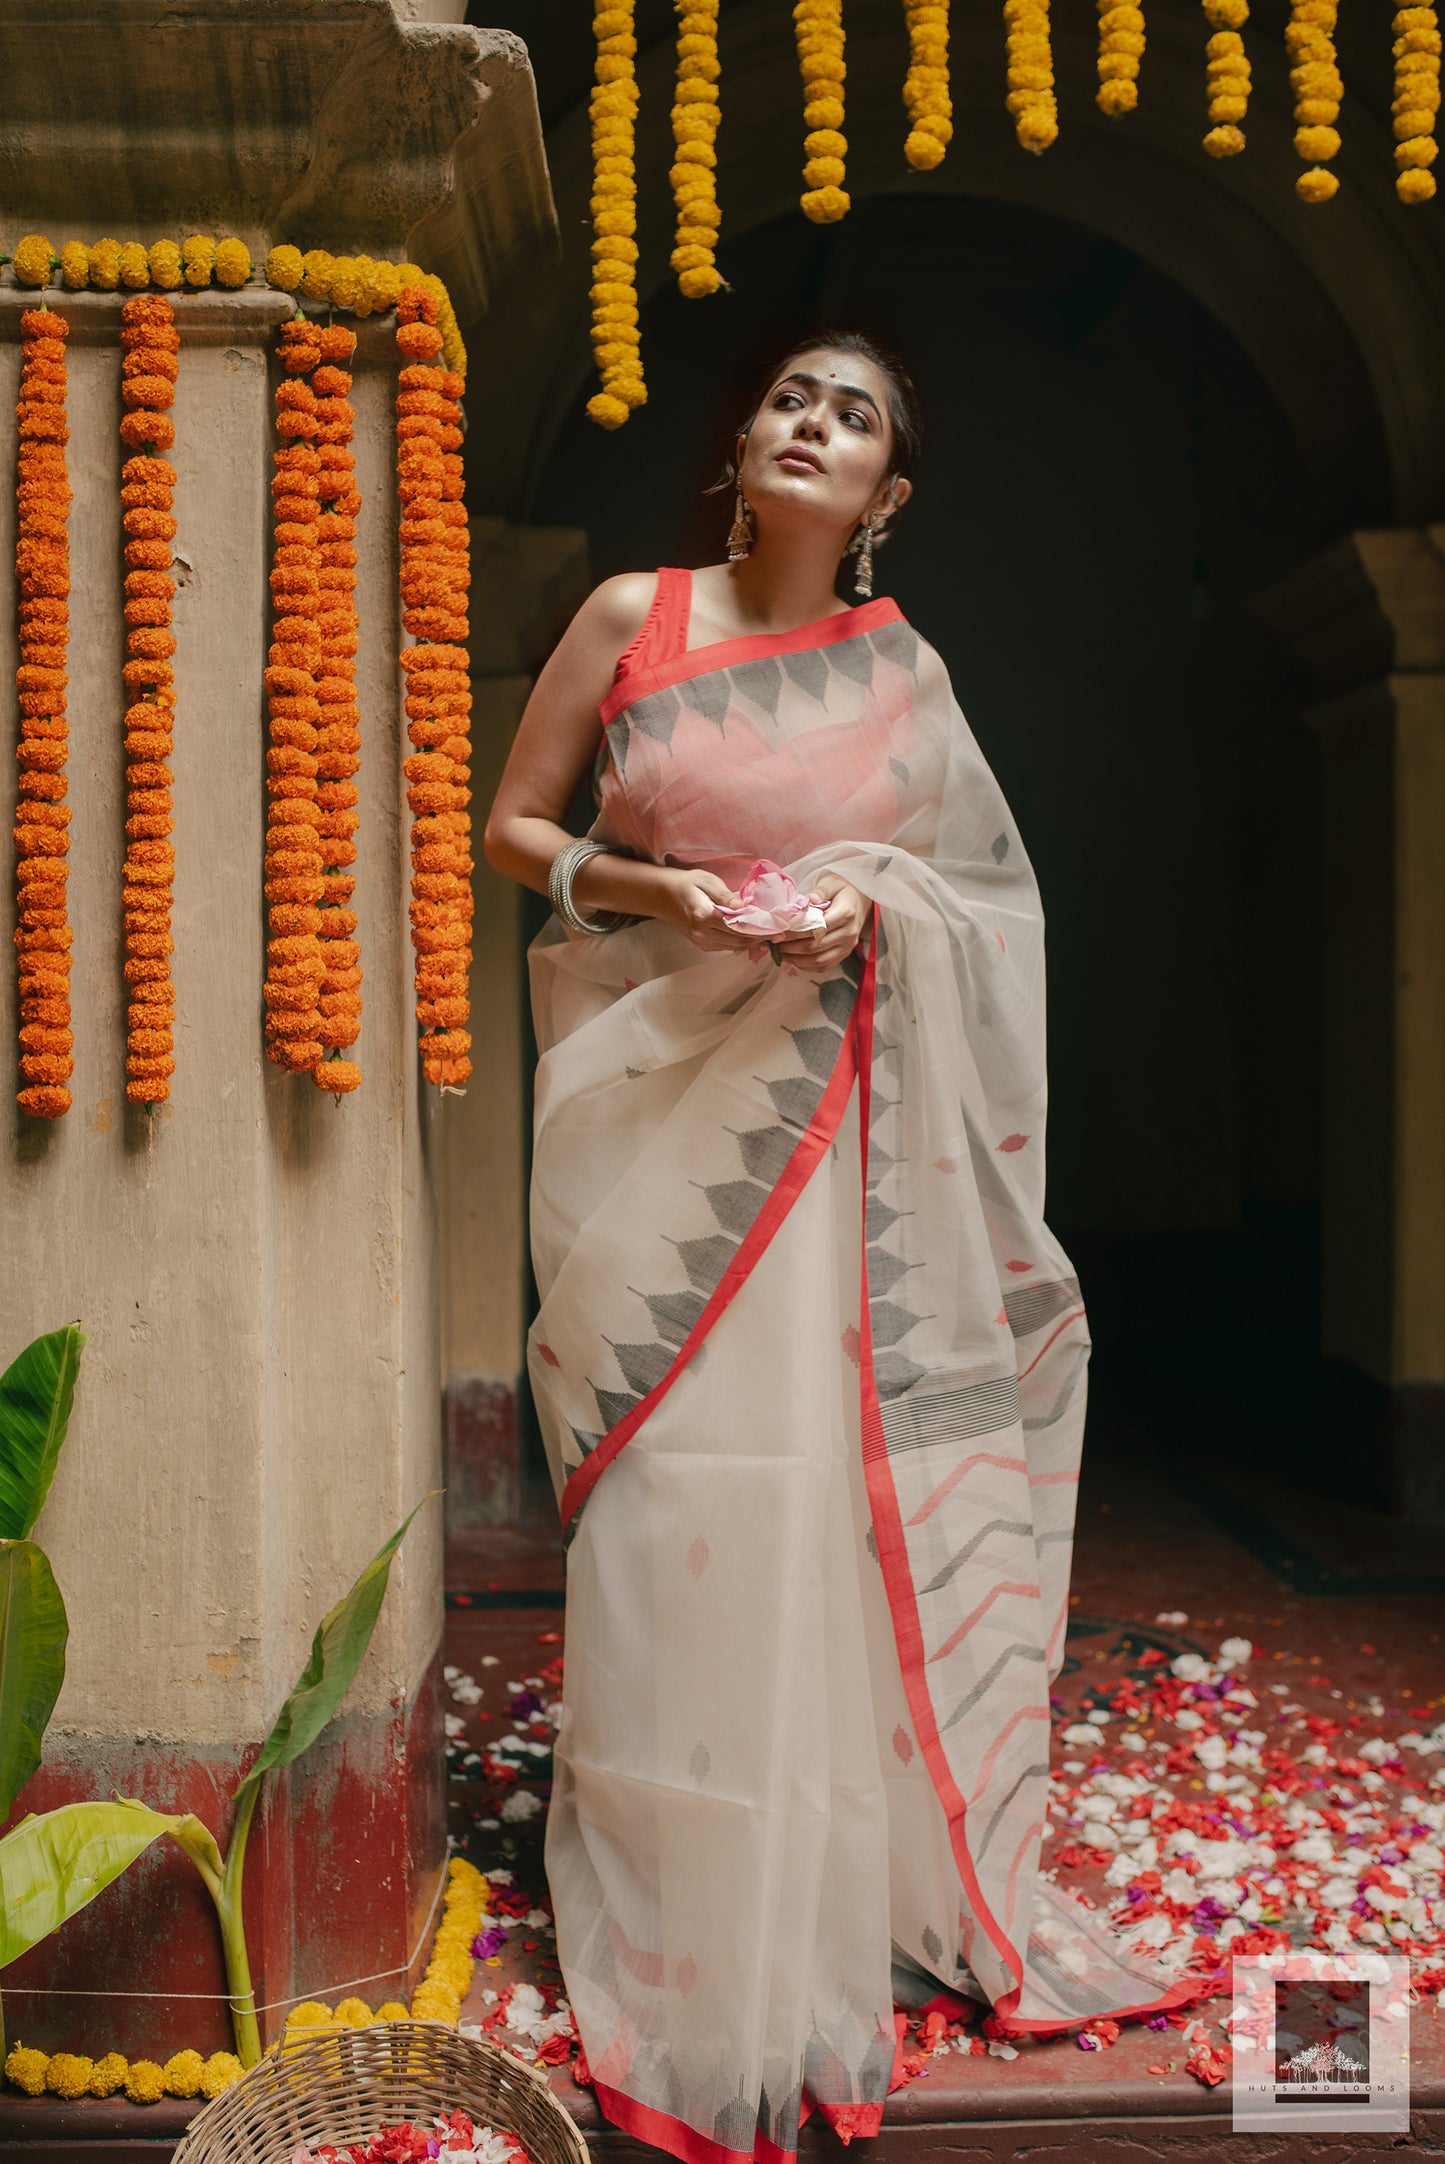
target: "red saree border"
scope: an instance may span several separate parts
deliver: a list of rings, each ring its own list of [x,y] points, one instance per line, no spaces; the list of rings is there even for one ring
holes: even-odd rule
[[[859,1120],[862,1196],[860,1251],[859,1373],[863,1465],[877,1548],[892,1619],[906,1695],[920,1746],[945,1815],[955,1860],[966,1896],[990,1939],[1016,1980],[1005,1998],[1017,1999],[1024,1963],[984,1900],[964,1837],[967,1808],[943,1750],[925,1674],[926,1654],[900,1509],[888,1459],[873,1362],[866,1230],[873,1032],[874,980],[871,973],[858,1002],[859,1074]]]
[[[836,1134],[859,1068],[859,1019],[866,995],[871,1027],[874,944],[870,946],[853,1007],[831,1075],[813,1115],[768,1196],[663,1376],[599,1441],[564,1485],[559,1504],[562,1523],[565,1529],[603,1473],[662,1400],[737,1294],[785,1219]]]
[[[1056,2020],[1018,2018],[1013,2014],[1022,1992],[1024,1961],[984,1900],[964,1837],[968,1806],[953,1777],[944,1752],[924,1672],[926,1657],[900,1508],[891,1474],[874,1372],[868,1278],[866,1222],[875,974],[870,966],[855,1008],[858,1044],[859,1119],[863,1222],[860,1243],[860,1402],[863,1460],[877,1547],[891,1613],[907,1700],[924,1757],[945,1814],[955,1861],[966,1894],[979,1921],[1016,1980],[990,2009],[1001,2036],[1065,2034],[1105,2015],[1103,2011]],[[1161,2012],[1209,1995],[1209,1983],[1184,1977],[1155,2000],[1108,2011],[1108,2018],[1121,2019]]]
[[[594,2079],[593,2091],[606,2118],[624,2132],[680,2160],[680,2164],[759,2164],[785,2164],[796,2155],[759,2136],[752,2151],[734,2150],[659,2109],[647,2105]]]
[[[905,620],[895,600],[884,595],[785,633],[759,633],[689,649],[629,675],[611,687],[597,709],[603,727],[635,700],[694,677],[750,661],[818,649],[873,630],[885,623]]]

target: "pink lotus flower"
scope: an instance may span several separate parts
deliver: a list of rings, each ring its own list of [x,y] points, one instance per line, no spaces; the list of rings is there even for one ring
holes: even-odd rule
[[[783,937],[825,927],[824,911],[817,898],[800,890],[787,872],[769,860],[756,860],[740,888],[737,904],[716,904],[718,912],[734,930],[753,933],[764,939]]]

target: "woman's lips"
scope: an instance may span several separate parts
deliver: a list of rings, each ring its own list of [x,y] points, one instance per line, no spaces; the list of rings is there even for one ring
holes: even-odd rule
[[[820,473],[824,471],[822,463],[815,454],[795,449],[790,449],[777,456],[776,462],[783,465],[792,465],[804,470]]]

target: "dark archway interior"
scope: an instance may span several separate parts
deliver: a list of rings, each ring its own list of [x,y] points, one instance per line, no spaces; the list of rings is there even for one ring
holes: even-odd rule
[[[1248,608],[1249,597],[1332,538],[1284,413],[1237,342],[1186,290],[1114,243],[1065,219],[988,199],[901,197],[860,200],[842,226],[816,230],[794,216],[731,240],[722,264],[734,291],[703,305],[662,292],[643,312],[650,401],[616,436],[599,432],[576,405],[535,484],[526,516],[588,529],[594,574],[720,558],[731,504],[701,494],[761,372],[798,332],[830,323],[865,328],[903,353],[920,385],[928,432],[917,495],[879,561],[877,582],[943,654],[964,712],[1010,798],[1040,878],[1050,936],[1049,1218],[1078,1263],[1094,1329],[1096,1404],[1143,1403],[1151,1416],[1130,1429],[1170,1448],[1192,1438],[1241,1461],[1266,1448],[1277,1471],[1319,1476],[1318,1253],[1320,882],[1316,758],[1293,668]],[[1357,506],[1355,524],[1387,516],[1383,456],[1377,500]]]

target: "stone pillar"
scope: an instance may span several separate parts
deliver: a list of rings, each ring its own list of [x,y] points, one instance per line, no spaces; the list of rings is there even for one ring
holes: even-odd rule
[[[176,1065],[170,1100],[151,1118],[125,1104],[120,870],[124,845],[118,295],[46,293],[70,324],[70,742],[73,1108],[59,1123],[25,1120],[14,1107],[15,1067],[0,1110],[0,1358],[72,1317],[88,1332],[70,1437],[39,1527],[71,1615],[66,1684],[20,1813],[116,1792],[202,1815],[225,1842],[231,1793],[301,1670],[318,1621],[414,1503],[442,1485],[437,1224],[447,1121],[464,1103],[424,1089],[415,1057],[393,437],[397,359],[391,318],[360,322],[355,371],[362,747],[356,902],[364,977],[360,1090],[338,1104],[263,1057],[263,855],[274,330],[292,303],[259,284],[178,296],[174,789]],[[444,275],[469,330],[511,253],[551,246],[550,205],[526,52],[507,35],[399,18],[385,0],[205,0],[159,23],[111,0],[74,13],[20,0],[0,29],[11,128],[7,236],[41,230],[53,241],[237,232],[260,261],[273,240],[414,259]],[[264,2033],[275,2034],[285,2003],[360,1979],[372,2005],[413,1982],[446,1850],[440,1665],[443,1505],[419,1516],[397,1560],[375,1638],[339,1721],[268,1793],[251,1838],[247,1878],[250,1950]],[[33,2045],[156,2056],[230,2041],[216,1920],[191,1865],[165,1844],[4,1977],[8,2031]],[[5,275],[0,300],[0,564],[14,561],[14,402],[21,295]],[[54,84],[64,81],[75,108],[113,115],[91,134],[55,128]],[[0,1039],[17,1043],[14,963],[0,963]],[[0,684],[14,682],[14,610],[0,611]],[[12,954],[14,875],[0,882],[0,958]]]
[[[516,1522],[522,1502],[518,1396],[524,1365],[527,1170],[530,1152],[523,897],[516,885],[493,872],[477,847],[474,880],[476,903],[472,974],[473,1074],[465,1099],[448,1100],[442,1159],[442,1303],[448,1530]],[[539,662],[586,590],[586,540],[581,530],[518,527],[491,517],[473,520],[473,814],[479,836]]]
[[[1254,602],[1310,670],[1319,697],[1305,715],[1319,734],[1323,770],[1325,985],[1322,1197],[1323,1239],[1322,1325],[1332,1425],[1358,1466],[1362,1494],[1374,1488],[1399,1516],[1445,1524],[1445,527],[1349,534]]]

